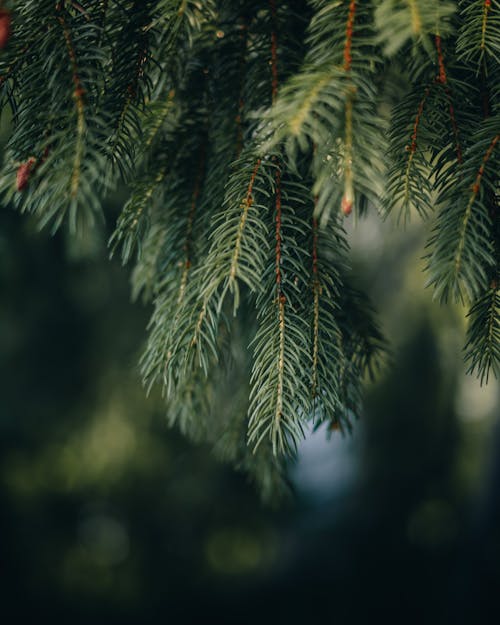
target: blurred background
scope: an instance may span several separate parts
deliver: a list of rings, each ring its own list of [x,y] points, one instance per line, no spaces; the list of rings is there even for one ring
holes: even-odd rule
[[[149,311],[130,302],[129,271],[108,260],[105,229],[78,241],[37,232],[32,221],[2,206],[0,212],[0,605],[6,622],[99,623],[366,623],[377,618],[402,623],[499,623],[500,613],[496,596],[500,582],[500,455],[499,388],[496,379],[483,388],[463,371],[462,356],[465,328],[464,310],[433,304],[422,273],[424,226],[416,224],[404,231],[374,218],[358,223],[350,233],[359,283],[370,291],[391,347],[393,361],[366,390],[366,409],[351,438],[319,431],[308,436],[289,472],[295,496],[279,508],[265,507],[245,477],[214,460],[207,449],[190,443],[168,428],[160,401],[145,396],[136,371]]]

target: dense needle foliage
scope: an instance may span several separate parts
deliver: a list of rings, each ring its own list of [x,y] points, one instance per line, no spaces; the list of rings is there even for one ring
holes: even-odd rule
[[[251,474],[266,494],[282,481],[282,460],[294,452],[308,422],[346,431],[361,410],[361,381],[378,366],[385,347],[368,300],[351,283],[344,221],[372,210],[406,219],[418,215],[434,223],[427,250],[427,274],[438,301],[457,300],[471,307],[465,357],[471,371],[485,381],[500,370],[500,228],[498,215],[500,10],[500,0],[343,0],[99,0],[89,1],[22,0],[4,3],[0,18],[0,106],[12,115],[12,129],[3,161],[0,184],[3,197],[54,230],[67,222],[72,230],[90,227],[101,214],[101,201],[125,184],[130,192],[109,245],[112,251],[133,264],[133,295],[151,303],[153,311],[141,366],[146,387],[162,387],[169,421],[194,438],[208,441],[220,455]],[[234,406],[220,407],[218,397],[229,388],[234,393]]]

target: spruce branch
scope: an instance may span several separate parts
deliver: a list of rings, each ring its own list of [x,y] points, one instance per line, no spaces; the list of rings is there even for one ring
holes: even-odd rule
[[[430,273],[429,284],[433,285],[436,298],[446,301],[450,297],[461,302],[474,299],[481,294],[487,281],[489,268],[495,265],[491,235],[491,223],[487,205],[487,193],[489,188],[495,193],[494,171],[498,158],[496,149],[500,137],[497,133],[488,142],[485,152],[478,158],[478,150],[484,147],[486,133],[493,128],[498,128],[498,119],[486,120],[478,134],[474,147],[465,156],[464,166],[461,171],[463,181],[450,176],[447,184],[443,186],[439,200],[446,205],[446,209],[440,212],[434,233],[430,240],[431,250],[428,267]]]
[[[461,0],[459,4],[462,18],[462,23],[459,33],[456,50],[459,58],[467,63],[474,65],[478,74],[483,64],[491,61],[497,64],[500,62],[500,4],[498,0]]]
[[[393,211],[405,219],[415,212],[434,219],[427,257],[429,282],[440,300],[454,299],[471,302],[465,357],[470,371],[486,382],[499,368],[498,258],[499,251],[498,194],[500,83],[500,1],[360,0],[144,0],[80,1],[24,0],[10,4],[0,49],[0,106],[10,127],[0,178],[3,199],[54,228],[92,223],[115,190],[127,195],[109,243],[111,252],[132,265],[132,293],[153,307],[141,367],[146,388],[161,387],[169,422],[194,440],[206,441],[218,455],[249,474],[268,494],[284,485],[285,456],[294,454],[308,425],[347,432],[362,411],[363,382],[382,364],[386,347],[367,296],[355,289],[344,222],[351,212],[357,218],[372,210]],[[220,398],[232,390],[235,405],[222,407]]]
[[[467,342],[465,346],[465,356],[468,366],[468,373],[477,374],[482,384],[487,383],[491,372],[497,379],[500,374],[499,366],[500,360],[500,293],[497,276],[481,297],[476,300],[469,313],[469,325],[467,333]]]
[[[248,442],[256,449],[265,438],[271,439],[274,454],[292,453],[303,434],[302,420],[309,414],[310,394],[306,378],[302,372],[302,366],[310,360],[310,337],[303,309],[304,303],[301,296],[306,290],[309,282],[305,255],[301,248],[299,237],[304,236],[307,225],[294,214],[291,199],[301,197],[305,201],[303,188],[282,177],[281,171],[277,168],[273,218],[275,245],[271,252],[273,263],[268,262],[263,279],[265,287],[257,298],[259,328],[253,342],[254,360],[251,381]],[[284,245],[288,253],[283,254]]]
[[[431,36],[438,34],[442,36],[450,34],[453,30],[452,17],[456,10],[456,3],[447,0],[438,2],[431,0],[405,0],[401,2],[397,0],[377,0],[375,14],[375,23],[377,30],[377,41],[383,46],[385,55],[391,57],[403,48],[410,40],[417,44],[423,44],[428,50],[432,50]]]

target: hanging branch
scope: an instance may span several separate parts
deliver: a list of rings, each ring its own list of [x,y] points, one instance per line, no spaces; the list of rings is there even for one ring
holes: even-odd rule
[[[463,164],[463,158],[462,149],[460,143],[458,125],[456,119],[451,90],[449,86],[444,61],[444,56],[442,51],[441,36],[436,34],[435,41],[438,57],[439,74],[438,79],[439,81],[444,87],[448,102],[449,115],[455,143],[455,149],[458,163]]]
[[[418,108],[413,125],[413,130],[410,143],[406,148],[408,154],[408,158],[404,176],[403,197],[403,202],[404,206],[409,206],[411,201],[412,195],[410,188],[411,180],[412,167],[417,149],[417,143],[419,127],[424,111],[425,105],[430,93],[431,88],[429,85],[425,90],[422,98],[418,106]]]
[[[242,210],[236,238],[233,255],[231,260],[229,276],[229,280],[226,284],[219,303],[219,309],[221,308],[225,293],[230,286],[235,281],[238,274],[238,270],[242,239],[249,211],[253,203],[253,189],[261,163],[261,159],[259,158],[256,163],[249,182],[245,198],[242,204]],[[235,306],[237,305],[236,298],[235,300]]]
[[[445,301],[451,296],[458,301],[474,300],[481,295],[488,281],[488,271],[496,265],[491,237],[491,225],[487,205],[484,201],[482,191],[488,166],[491,161],[500,137],[497,133],[490,141],[485,152],[481,155],[479,169],[477,165],[477,151],[490,127],[495,127],[495,120],[487,120],[480,131],[481,140],[474,147],[464,165],[464,176],[462,181],[454,186],[444,186],[441,201],[450,201],[450,209],[439,213],[437,222],[429,244],[432,250],[429,256],[428,270],[430,274],[429,284],[434,285],[435,297]],[[491,179],[487,188],[491,190]]]
[[[0,107],[11,109],[12,126],[0,175],[2,201],[32,214],[38,225],[85,225],[101,214],[101,201],[114,188],[128,194],[110,241],[112,254],[119,248],[123,262],[133,259],[133,291],[152,306],[152,314],[141,366],[145,387],[160,386],[171,422],[195,440],[204,440],[265,485],[274,485],[285,454],[293,454],[308,424],[347,431],[362,409],[362,379],[375,370],[385,346],[367,297],[353,288],[344,216],[383,209],[435,215],[428,256],[429,279],[439,300],[454,298],[472,303],[465,356],[470,369],[484,381],[497,372],[500,357],[498,299],[498,204],[500,45],[499,0],[376,0],[302,0],[291,3],[214,0],[100,0],[96,2],[19,0],[0,14]],[[239,388],[235,405],[221,411],[216,399],[230,386]]]
[[[491,63],[496,64],[500,63],[500,46],[499,42],[500,30],[500,24],[498,18],[498,13],[500,6],[499,0],[474,0],[470,2],[460,1],[461,15],[461,24],[457,41],[456,49],[459,59],[475,66],[476,75],[486,67],[489,67]]]
[[[479,193],[481,184],[486,166],[500,137],[500,135],[496,135],[491,142],[484,156],[473,185],[472,184],[472,189],[462,220],[459,231],[458,244],[454,260],[454,272],[455,276],[459,276],[461,272],[463,255],[467,230],[471,216],[473,206]]]
[[[64,6],[64,2],[59,2],[56,6],[56,11],[61,14],[57,18],[62,28],[67,50],[71,65],[74,88],[73,96],[75,103],[75,107],[77,119],[76,130],[76,145],[72,171],[71,180],[71,198],[76,199],[79,190],[82,160],[84,152],[84,136],[86,128],[83,97],[85,93],[79,75],[75,50],[72,41],[71,33],[64,18],[63,12]]]

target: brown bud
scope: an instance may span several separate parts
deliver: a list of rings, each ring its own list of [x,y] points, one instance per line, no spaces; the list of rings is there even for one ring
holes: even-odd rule
[[[4,10],[0,10],[0,49],[5,48],[9,40],[11,33],[11,16],[9,11]]]
[[[17,190],[20,191],[24,190],[27,186],[32,172],[33,166],[37,160],[33,157],[30,157],[26,162],[21,164],[17,170],[16,181]]]

